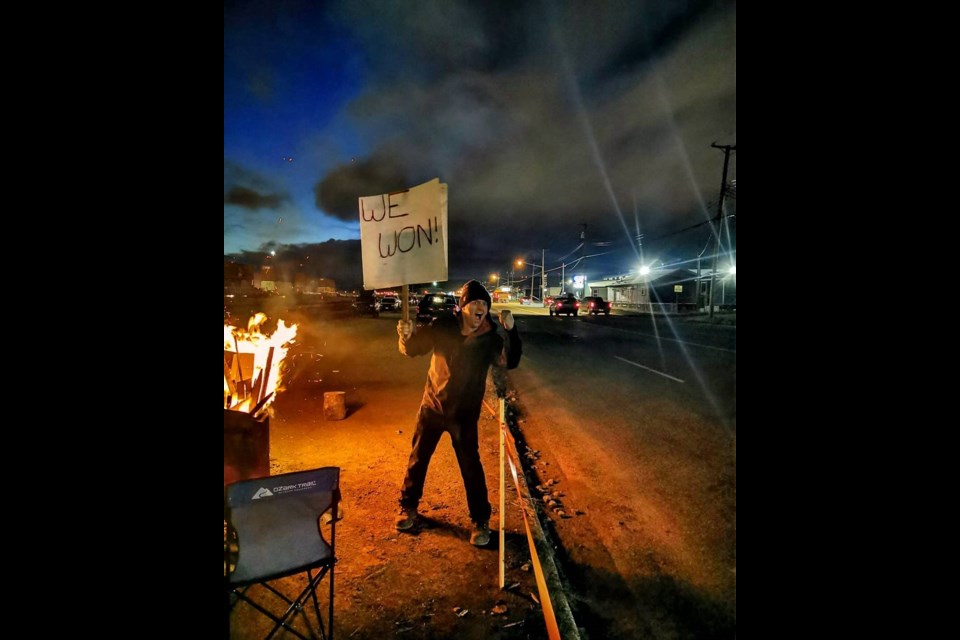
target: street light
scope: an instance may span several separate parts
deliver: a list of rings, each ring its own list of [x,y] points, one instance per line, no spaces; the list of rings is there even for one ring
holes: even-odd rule
[[[533,302],[535,283],[535,271],[536,267],[540,267],[542,271],[541,280],[541,304],[544,298],[545,268],[544,264],[538,264],[527,262],[521,259],[516,259],[516,266],[531,265],[531,303]]]
[[[533,297],[533,290],[535,279],[535,270],[534,272],[535,265],[526,262],[520,259],[516,259],[516,267],[522,267],[524,264],[531,264],[531,279],[530,292],[531,304]]]
[[[721,279],[722,290],[721,291],[721,306],[725,305],[725,287],[727,280],[731,279],[731,278],[735,280],[736,272],[736,265],[731,265],[727,271],[727,275]]]

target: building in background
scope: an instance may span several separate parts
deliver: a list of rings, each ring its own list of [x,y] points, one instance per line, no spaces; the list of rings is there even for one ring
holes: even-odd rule
[[[708,270],[702,270],[698,281],[696,269],[664,268],[652,270],[647,274],[631,273],[608,277],[588,283],[590,294],[600,296],[613,303],[614,307],[633,308],[640,310],[668,313],[697,311],[705,308],[709,299],[709,290],[712,272]],[[717,272],[717,290],[714,301],[716,307],[735,308],[736,300],[735,272]]]

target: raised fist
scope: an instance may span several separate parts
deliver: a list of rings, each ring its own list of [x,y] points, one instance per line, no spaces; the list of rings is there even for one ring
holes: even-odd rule
[[[501,310],[499,317],[501,323],[507,331],[511,330],[514,326],[514,319],[510,310]]]

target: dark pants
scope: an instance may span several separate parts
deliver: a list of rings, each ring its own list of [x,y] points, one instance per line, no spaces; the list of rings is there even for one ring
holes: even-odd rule
[[[406,508],[416,508],[422,496],[427,471],[430,460],[444,432],[449,433],[458,462],[465,488],[470,516],[474,522],[488,522],[491,513],[484,473],[480,459],[478,445],[478,428],[476,420],[466,422],[453,420],[445,420],[441,417],[420,413],[418,417],[406,474],[402,486],[400,504]]]

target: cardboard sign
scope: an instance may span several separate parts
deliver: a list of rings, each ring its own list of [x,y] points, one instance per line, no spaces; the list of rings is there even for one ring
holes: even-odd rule
[[[446,281],[448,276],[447,201],[447,185],[436,179],[403,191],[359,198],[360,231],[364,289],[382,288],[433,281]]]

